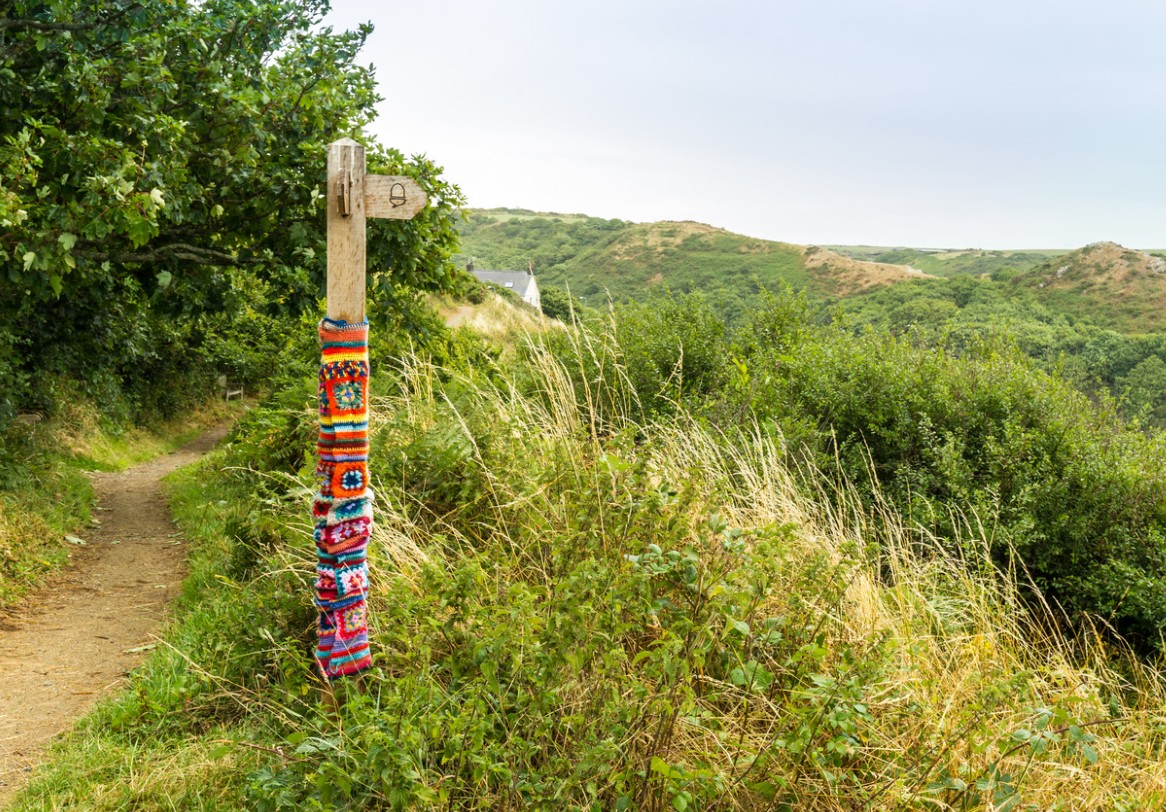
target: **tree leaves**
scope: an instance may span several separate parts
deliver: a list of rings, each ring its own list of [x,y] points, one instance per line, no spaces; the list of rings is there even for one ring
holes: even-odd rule
[[[270,289],[272,294],[254,303],[270,317],[293,317],[314,306],[324,291],[325,222],[322,192],[327,142],[344,135],[359,137],[379,98],[371,70],[354,62],[371,28],[341,33],[320,26],[327,5],[316,0],[209,0],[195,4],[156,0],[62,1],[49,4],[17,0],[0,28],[0,277],[0,311],[15,343],[54,343],[57,371],[82,379],[98,374],[100,365],[134,368],[135,330],[121,322],[130,315],[191,321],[211,313],[229,325],[240,301],[232,291]],[[369,144],[370,169],[415,176],[434,202],[416,221],[373,227],[369,244],[370,269],[395,283],[435,289],[451,285],[455,210],[463,198],[432,163]],[[0,387],[0,408],[17,395]],[[191,340],[203,342],[206,334],[191,329]]]

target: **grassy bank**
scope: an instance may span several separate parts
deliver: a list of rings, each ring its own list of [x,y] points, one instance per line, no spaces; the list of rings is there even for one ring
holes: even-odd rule
[[[633,377],[602,337],[573,333],[573,354],[554,354],[536,342],[510,374],[438,369],[419,359],[402,364],[400,378],[379,377],[371,424],[379,513],[372,555],[375,664],[337,717],[319,707],[311,668],[313,552],[308,520],[313,412],[310,386],[290,389],[251,415],[225,449],[173,481],[176,513],[194,540],[192,571],[180,618],[123,696],[104,705],[68,740],[16,808],[479,809],[1158,809],[1166,799],[1166,692],[1153,671],[1086,631],[1067,637],[1019,571],[997,571],[986,532],[972,517],[943,539],[904,521],[890,504],[841,486],[835,472],[799,468],[781,431],[754,425],[735,435],[712,429],[681,407],[646,421],[615,382]],[[602,373],[578,377],[571,357]]]

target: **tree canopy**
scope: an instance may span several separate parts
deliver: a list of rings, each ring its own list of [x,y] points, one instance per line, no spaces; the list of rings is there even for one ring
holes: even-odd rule
[[[189,367],[245,318],[291,317],[315,305],[323,290],[325,243],[323,190],[326,144],[339,137],[354,136],[368,144],[370,170],[412,175],[427,190],[432,204],[412,222],[377,223],[370,232],[369,268],[387,278],[375,283],[444,288],[455,278],[449,257],[456,245],[453,215],[462,198],[431,161],[372,144],[362,132],[379,100],[373,70],[355,62],[371,26],[340,33],[320,24],[329,7],[324,0],[0,0],[0,274],[0,416],[24,408],[47,408],[53,396],[45,382],[72,376],[97,399],[140,378]]]

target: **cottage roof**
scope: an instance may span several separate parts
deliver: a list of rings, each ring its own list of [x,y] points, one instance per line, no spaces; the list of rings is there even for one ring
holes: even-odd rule
[[[484,282],[489,282],[514,291],[521,297],[526,297],[534,276],[525,271],[484,270],[474,269],[472,272],[475,277]]]

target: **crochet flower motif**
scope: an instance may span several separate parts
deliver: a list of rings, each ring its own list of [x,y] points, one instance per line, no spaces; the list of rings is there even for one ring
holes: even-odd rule
[[[350,595],[354,593],[366,591],[368,587],[368,581],[365,567],[359,567],[346,570],[339,574],[339,586],[343,595]]]
[[[349,632],[354,632],[363,630],[367,625],[365,614],[365,608],[363,604],[359,604],[344,612],[342,616],[342,623],[344,631]]]
[[[361,384],[354,382],[344,382],[336,384],[333,391],[333,395],[337,408],[344,410],[354,410],[362,408],[363,404],[363,398]]]
[[[323,485],[331,481],[333,470],[333,465],[326,463],[321,463],[317,465],[315,473],[317,481]]]
[[[363,523],[357,521],[348,521],[334,526],[332,536],[337,541],[351,538],[364,530]]]
[[[335,576],[333,571],[328,569],[318,567],[317,572],[316,589],[335,589],[336,585]]]
[[[362,488],[364,484],[364,477],[362,472],[358,469],[353,468],[345,472],[342,477],[342,487],[347,491],[356,491]]]
[[[367,499],[363,498],[349,499],[334,506],[334,512],[338,520],[343,520],[361,516],[365,510],[367,505]]]

